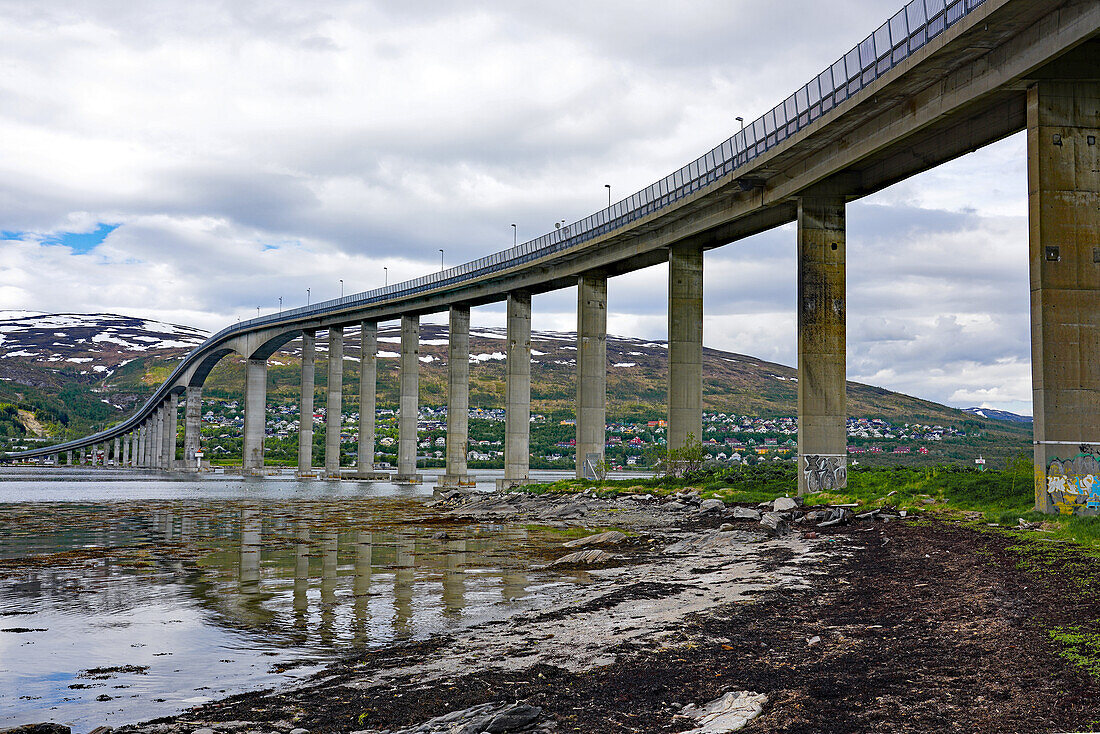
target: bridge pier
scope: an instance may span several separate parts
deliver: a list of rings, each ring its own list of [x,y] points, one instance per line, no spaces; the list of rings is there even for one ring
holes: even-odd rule
[[[202,390],[202,386],[187,386],[186,391],[184,418],[183,467],[184,471],[198,471],[198,466],[196,456],[201,444]]]
[[[66,465],[71,467],[73,464],[73,453],[71,449],[66,452]]]
[[[154,410],[151,428],[149,463],[150,468],[157,469],[162,468],[163,446],[163,431],[164,415],[163,404]]]
[[[531,360],[531,294],[524,292],[511,292],[507,298],[506,388],[505,425],[505,467],[503,479],[497,481],[497,488],[501,489],[529,483],[529,459]]]
[[[145,468],[146,450],[146,435],[147,435],[145,423],[141,423],[138,427],[136,431],[137,442],[135,452],[134,450],[135,466],[141,468]]]
[[[448,403],[446,453],[446,472],[438,480],[438,487],[474,486],[476,479],[468,474],[467,458],[468,444],[469,382],[469,345],[470,307],[466,305],[452,305],[449,312],[448,357]]]
[[[1085,497],[1076,493],[1083,479],[1100,474],[1100,323],[1100,182],[1096,173],[1100,157],[1100,80],[1039,80],[1027,91],[1027,129],[1035,480],[1035,509],[1047,513],[1085,509]]]
[[[361,350],[359,396],[359,427],[357,469],[357,476],[364,479],[385,478],[389,475],[374,471],[377,380],[377,324],[372,321],[364,321],[360,323],[361,337]]]
[[[398,471],[393,481],[400,483],[419,483],[423,477],[416,472],[416,460],[418,444],[417,429],[419,404],[419,316],[402,315],[401,320],[400,370],[400,402],[398,456]]]
[[[248,359],[247,364],[245,391],[245,406],[243,448],[243,473],[247,475],[262,475],[264,468],[264,446],[266,415],[266,398],[267,364],[266,359]]]
[[[606,439],[606,390],[607,370],[606,347],[607,295],[607,279],[605,275],[590,273],[580,276],[578,284],[577,339],[576,477],[580,479],[596,479],[598,465],[604,460]]]
[[[799,494],[846,487],[846,365],[845,200],[843,195],[823,192],[799,197],[797,218],[798,264],[798,431]]]
[[[162,464],[165,471],[174,471],[175,463],[178,420],[178,395],[173,393],[165,400],[164,411],[163,440],[162,447]]]
[[[669,251],[668,324],[668,444],[670,450],[682,448],[691,434],[697,442],[702,440],[702,343],[703,321],[703,252],[701,247],[691,244],[673,245]]]
[[[122,438],[122,457],[121,466],[129,466],[130,460],[131,434],[128,434]]]
[[[342,327],[331,327],[328,333],[328,373],[326,410],[325,473],[327,477],[339,479],[341,459],[342,397],[344,336]]]
[[[298,464],[298,477],[312,477],[314,414],[316,331],[304,331],[302,337],[302,367],[300,397]]]
[[[113,457],[115,461],[115,466],[122,466],[121,441],[119,437],[116,437],[113,441]]]
[[[86,449],[82,447],[79,450],[79,465],[83,466],[86,462]]]

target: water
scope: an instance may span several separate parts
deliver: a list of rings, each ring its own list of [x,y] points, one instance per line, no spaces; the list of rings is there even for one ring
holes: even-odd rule
[[[418,638],[539,605],[556,586],[577,581],[569,575],[529,569],[545,561],[564,538],[554,530],[431,521],[422,504],[431,493],[434,476],[415,488],[382,482],[297,481],[291,477],[244,479],[220,475],[172,478],[131,472],[63,468],[0,469],[0,727],[44,719],[69,724],[77,732],[170,714],[211,699],[300,679],[343,653]],[[490,488],[493,475],[485,472],[482,488]],[[565,475],[546,472],[540,478],[548,481]]]

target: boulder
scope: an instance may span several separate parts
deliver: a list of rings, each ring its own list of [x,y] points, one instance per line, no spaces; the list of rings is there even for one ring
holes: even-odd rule
[[[40,723],[31,723],[9,728],[0,729],[0,734],[71,734],[70,727],[60,724],[49,722],[42,722]]]
[[[685,509],[686,505],[678,501],[672,501],[674,502],[669,502],[662,505],[662,508],[669,511],[681,511]]]
[[[731,691],[699,708],[691,705],[681,710],[681,715],[695,719],[698,726],[685,734],[723,734],[740,730],[761,714],[768,699],[765,694],[759,694],[748,691]]]
[[[698,510],[703,513],[716,512],[725,509],[725,503],[719,499],[708,499],[701,502]]]
[[[773,512],[763,513],[760,523],[765,529],[774,534],[780,534],[786,532],[787,528],[787,523],[781,515]]]
[[[739,520],[759,521],[761,518],[761,512],[753,509],[741,507],[733,507],[731,511],[732,515],[732,519]]]
[[[798,506],[798,504],[795,499],[788,497],[779,497],[772,504],[772,508],[773,512],[787,512],[795,510]]]
[[[580,551],[566,555],[552,562],[549,566],[582,565],[596,565],[611,560],[614,556],[602,550],[596,549],[590,549],[588,550]]]

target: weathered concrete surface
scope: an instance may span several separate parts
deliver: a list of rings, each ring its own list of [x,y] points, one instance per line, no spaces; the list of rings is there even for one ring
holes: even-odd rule
[[[173,471],[175,462],[178,421],[178,396],[175,392],[166,399],[165,406],[163,432],[161,464],[166,471]]]
[[[300,394],[298,467],[299,476],[312,474],[313,431],[314,427],[313,419],[314,411],[316,335],[314,331],[304,331],[302,337],[302,370]]]
[[[603,461],[605,444],[607,360],[606,353],[607,279],[605,275],[593,273],[581,276],[578,281],[577,338],[577,411],[576,434],[576,477],[596,479],[596,465]]]
[[[1085,473],[1060,468],[1062,462],[1073,460],[1080,452],[1094,457],[1100,450],[1100,277],[1100,80],[1041,80],[1028,89],[1027,128],[1034,432],[1035,440],[1035,508],[1043,512],[1086,509],[1080,492],[1050,492],[1068,474]],[[1058,459],[1059,469],[1051,466]]]
[[[449,310],[448,376],[448,407],[445,474],[439,477],[438,486],[442,487],[471,485],[474,478],[468,475],[467,455],[468,447],[469,373],[469,348],[470,308],[464,305],[454,305]]]
[[[702,441],[702,348],[703,326],[703,253],[701,248],[688,244],[673,246],[669,251],[668,327],[668,349],[669,359],[668,382],[668,445],[671,450],[684,446],[690,433],[698,441]]]
[[[846,362],[845,202],[843,194],[821,191],[800,198],[798,208],[798,415],[799,493],[846,486]]]
[[[508,294],[507,311],[505,438],[505,467],[503,480],[498,480],[498,485],[519,484],[529,479],[530,399],[531,373],[531,294],[521,292]]]
[[[267,360],[263,359],[248,359],[246,368],[245,407],[243,445],[243,469],[245,474],[261,474],[264,466],[264,445],[266,414]]]
[[[357,469],[360,476],[374,471],[377,383],[377,323],[363,320],[360,324],[361,342],[361,354],[359,396],[359,430]]]
[[[340,438],[342,424],[344,335],[342,328],[331,328],[328,333],[328,353],[327,357],[328,369],[325,444],[325,476],[332,478],[339,478],[341,445]]]
[[[129,466],[130,464],[132,436],[128,434],[122,438],[122,449],[121,462],[120,466]]]
[[[196,456],[201,444],[202,390],[202,386],[187,386],[186,391],[186,397],[184,423],[183,469],[187,471],[197,470],[197,461]]]
[[[422,477],[416,473],[417,435],[417,422],[419,406],[419,316],[402,316],[401,323],[400,384],[400,398],[398,470],[394,480],[400,482],[419,482]]]
[[[135,466],[145,468],[145,464],[147,441],[147,433],[145,425],[143,424],[135,431],[136,439],[136,447],[134,452]]]

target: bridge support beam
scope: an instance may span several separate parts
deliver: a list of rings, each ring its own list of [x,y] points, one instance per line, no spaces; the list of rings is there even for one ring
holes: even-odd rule
[[[507,298],[506,391],[505,422],[505,464],[504,477],[497,482],[499,489],[529,483],[530,439],[531,335],[531,294],[524,292],[512,292]]]
[[[187,386],[186,391],[186,398],[184,416],[183,470],[188,471],[198,471],[198,461],[195,454],[200,450],[201,440],[202,386]]]
[[[178,429],[178,395],[173,393],[165,400],[162,451],[162,466],[167,471],[173,471],[175,467],[176,448]]]
[[[404,315],[401,319],[400,384],[400,402],[398,456],[398,471],[393,480],[400,483],[419,483],[423,477],[416,472],[417,440],[417,422],[419,406],[419,316]]]
[[[344,334],[342,327],[332,327],[328,333],[328,375],[326,412],[325,475],[331,478],[340,478],[341,452],[341,444],[340,440],[342,427]]]
[[[298,476],[312,476],[314,415],[316,333],[312,331],[304,331],[302,337],[302,366],[300,400],[298,461]]]
[[[73,464],[73,453],[71,449],[66,452],[66,465],[71,467]]]
[[[359,395],[359,418],[357,474],[360,478],[372,478],[376,475],[374,471],[377,381],[377,323],[370,321],[364,321],[360,323],[361,341],[361,349]]]
[[[86,449],[82,447],[79,451],[79,464],[84,465],[86,461]]]
[[[247,364],[245,391],[245,406],[243,448],[243,472],[247,475],[262,475],[264,468],[264,445],[266,418],[266,402],[267,364],[266,359],[248,359]]]
[[[122,454],[120,466],[130,466],[131,444],[131,435],[128,434],[122,438]]]
[[[145,424],[141,424],[136,430],[137,441],[135,453],[135,467],[145,468],[146,450],[146,440],[147,434]]]
[[[150,428],[151,432],[150,443],[150,451],[148,458],[150,468],[158,469],[162,468],[163,446],[163,433],[164,413],[163,404],[153,411],[153,419]]]
[[[1097,476],[1100,453],[1100,294],[1100,179],[1096,173],[1100,159],[1100,80],[1041,80],[1027,90],[1027,129],[1034,433],[1035,509],[1042,512],[1085,510],[1085,495],[1076,493],[1075,482],[1064,477]]]
[[[590,273],[580,276],[578,284],[577,341],[576,477],[582,479],[597,479],[597,471],[604,459],[605,450],[607,361],[606,356],[607,282],[606,275]]]
[[[833,192],[810,193],[799,198],[797,220],[798,288],[798,430],[799,494],[846,487],[846,363],[845,198]]]
[[[468,475],[467,457],[468,445],[470,307],[466,305],[452,305],[449,311],[448,358],[448,404],[446,450],[446,472],[438,480],[438,487],[474,486],[475,478]]]
[[[122,466],[121,439],[117,437],[113,441],[113,456],[116,467]]]
[[[669,254],[668,323],[668,449],[678,449],[686,445],[689,434],[697,441],[702,441],[702,343],[703,321],[703,253],[700,246],[685,244],[671,246]]]

